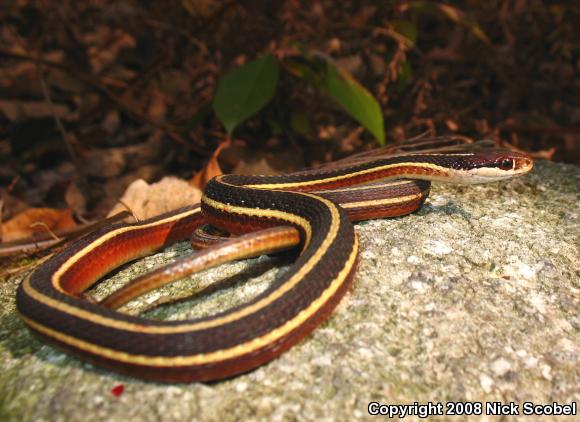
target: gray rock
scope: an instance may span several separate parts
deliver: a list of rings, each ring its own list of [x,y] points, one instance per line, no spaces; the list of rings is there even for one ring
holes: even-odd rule
[[[0,421],[80,421],[103,420],[113,421],[254,420],[348,420],[369,418],[366,405],[372,401],[387,404],[466,402],[514,402],[520,406],[526,401],[542,404],[580,402],[580,304],[579,203],[580,169],[541,161],[531,175],[505,183],[476,186],[435,186],[428,202],[416,215],[357,224],[362,254],[353,288],[327,322],[306,339],[274,361],[247,374],[213,384],[163,385],[128,378],[85,364],[35,340],[16,316],[14,298],[18,278],[0,282],[1,311],[0,336]],[[244,302],[264,290],[287,261],[266,257],[219,267],[150,294],[125,309],[129,312],[143,311],[173,295],[191,295],[220,280],[222,288],[178,304],[146,311],[148,316],[175,319],[211,314],[220,309]],[[183,243],[132,265],[97,287],[93,294],[100,296],[138,274],[190,251]],[[111,391],[121,384],[125,389],[119,397]]]

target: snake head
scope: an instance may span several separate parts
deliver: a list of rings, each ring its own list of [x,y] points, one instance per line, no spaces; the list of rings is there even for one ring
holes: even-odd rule
[[[462,167],[465,172],[465,176],[461,182],[470,184],[483,183],[504,180],[524,175],[532,170],[534,163],[532,159],[528,154],[506,150],[492,150],[494,151],[479,152],[469,157],[466,157],[466,161]]]
[[[521,153],[511,152],[511,151],[505,154],[501,154],[495,158],[494,164],[499,170],[506,171],[513,171],[519,174],[524,174],[530,171],[533,167],[533,161],[531,157],[525,154]]]

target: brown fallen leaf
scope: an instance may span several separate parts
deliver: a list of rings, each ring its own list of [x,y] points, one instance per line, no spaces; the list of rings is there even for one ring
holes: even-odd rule
[[[77,226],[72,216],[72,212],[69,208],[63,210],[47,208],[29,208],[2,224],[2,238],[3,242],[9,242],[32,237],[49,232],[71,229]]]
[[[164,153],[164,136],[163,132],[159,130],[155,130],[149,136],[145,143],[120,147],[108,148],[92,148],[86,152],[84,170],[86,174],[91,176],[109,179],[118,177],[129,171],[158,161]]]
[[[196,18],[206,18],[212,15],[220,6],[221,2],[214,0],[181,0],[181,4],[184,9],[191,15]]]
[[[2,201],[3,205],[2,221],[6,221],[15,216],[19,213],[29,208],[30,208],[30,204],[15,196],[10,193],[11,190],[10,187],[6,188],[0,187],[0,200]]]
[[[165,95],[159,90],[153,89],[150,93],[150,97],[149,102],[146,113],[149,118],[153,121],[158,122],[162,121],[166,113],[167,109],[167,99]]]
[[[83,38],[85,42],[89,45],[88,52],[92,68],[95,73],[99,73],[105,68],[113,64],[117,58],[122,49],[131,49],[135,47],[137,42],[132,35],[120,28],[114,29],[106,27],[98,27],[95,32],[85,34]]]
[[[220,163],[226,168],[228,173],[250,175],[274,175],[296,171],[305,167],[305,163],[302,156],[298,152],[291,148],[278,148],[273,151],[267,148],[256,148],[241,144],[237,145],[233,145],[220,153]]]
[[[203,189],[209,180],[216,176],[223,174],[223,173],[218,162],[219,155],[223,149],[231,145],[231,140],[226,138],[216,149],[210,158],[208,162],[200,171],[195,174],[191,180],[191,184],[195,187],[199,189]]]
[[[240,161],[237,166],[233,169],[232,173],[236,174],[249,175],[274,175],[279,173],[272,168],[268,161],[267,161],[266,157],[262,156],[254,160]]]
[[[127,189],[118,203],[112,209],[108,215],[110,216],[128,209],[140,220],[144,220],[175,209],[199,202],[201,198],[201,190],[190,185],[187,181],[173,177],[166,177],[157,183],[149,184],[142,179],[135,180]]]
[[[445,122],[446,125],[449,130],[455,132],[459,130],[459,126],[454,120],[450,119],[446,119]]]
[[[13,122],[30,119],[51,118],[53,112],[60,118],[68,121],[73,120],[78,118],[78,114],[71,111],[66,105],[58,104],[54,104],[52,108],[50,106],[47,102],[43,101],[2,100],[0,103],[0,113],[8,119]]]
[[[61,246],[67,242],[77,239],[88,233],[132,217],[128,210],[96,222],[77,225],[71,229],[63,230],[59,230],[38,234],[33,237],[0,244],[0,258],[15,256],[23,254],[34,254]]]

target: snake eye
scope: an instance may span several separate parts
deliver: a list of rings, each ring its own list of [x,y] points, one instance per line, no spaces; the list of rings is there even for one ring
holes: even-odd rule
[[[508,158],[504,158],[500,160],[498,164],[499,169],[504,170],[510,170],[514,168],[514,163],[513,159]]]

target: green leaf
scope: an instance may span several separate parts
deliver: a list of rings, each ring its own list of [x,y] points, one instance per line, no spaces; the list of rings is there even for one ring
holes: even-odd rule
[[[418,36],[418,30],[415,24],[410,21],[406,20],[396,20],[391,23],[395,31],[402,36],[406,38],[411,46],[414,46],[417,40]]]
[[[330,61],[327,61],[326,74],[321,87],[326,92],[333,98],[356,120],[374,135],[382,146],[385,142],[385,137],[383,115],[380,106],[375,98],[346,71],[338,67]]]
[[[394,87],[397,92],[401,92],[410,79],[412,78],[413,74],[413,70],[409,62],[406,61],[402,63],[399,73],[395,82]]]
[[[487,45],[491,45],[491,42],[480,26],[473,20],[467,16],[459,9],[450,5],[442,3],[427,1],[413,1],[406,4],[408,8],[421,12],[438,13],[446,17],[453,22],[463,25],[467,28],[479,39]]]
[[[304,136],[310,136],[312,133],[312,127],[309,120],[307,114],[300,112],[293,112],[290,116],[290,126],[293,131],[300,134]]]
[[[267,54],[255,60],[249,62],[226,75],[219,83],[213,102],[213,107],[218,117],[230,136],[236,127],[255,114],[266,104],[270,101],[275,91],[279,74],[279,66],[275,57],[271,54]]]

